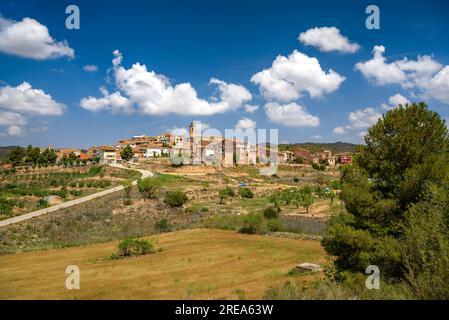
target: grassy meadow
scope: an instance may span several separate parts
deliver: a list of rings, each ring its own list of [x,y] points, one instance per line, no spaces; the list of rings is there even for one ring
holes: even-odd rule
[[[0,299],[262,299],[268,287],[290,280],[311,280],[316,276],[308,275],[288,275],[289,271],[297,264],[303,262],[324,263],[324,251],[318,241],[283,239],[260,235],[245,235],[230,231],[202,229],[180,231],[145,237],[151,240],[160,251],[146,256],[113,260],[109,257],[117,248],[118,241],[69,248],[32,252],[0,256]],[[67,290],[65,286],[65,268],[73,263],[80,268],[81,290]]]

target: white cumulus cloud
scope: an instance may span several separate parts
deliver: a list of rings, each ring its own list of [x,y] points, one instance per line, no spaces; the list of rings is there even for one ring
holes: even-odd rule
[[[395,108],[399,106],[399,105],[403,105],[410,104],[410,102],[407,98],[402,95],[398,93],[389,98],[388,103],[388,104],[385,103],[381,105],[384,110],[390,110]]]
[[[337,127],[336,126],[333,130],[333,133],[338,134],[345,134],[346,132],[345,128],[341,126]]]
[[[306,109],[302,106],[294,102],[287,104],[283,105],[276,102],[270,102],[265,105],[265,111],[267,116],[269,120],[275,123],[286,125],[286,126],[299,127],[307,126],[314,127],[318,126],[320,122],[319,118],[308,113]]]
[[[428,84],[426,93],[424,95],[432,97],[444,103],[449,104],[449,66],[445,66],[445,67],[432,77]]]
[[[22,125],[20,126],[26,125],[27,122],[25,118],[21,115],[17,113],[8,111],[1,111],[0,109],[0,126],[1,126]]]
[[[365,78],[371,81],[376,85],[383,85],[396,84],[407,90],[411,91],[410,94],[424,99],[434,99],[444,103],[449,104],[449,95],[448,91],[449,85],[449,65],[443,65],[428,55],[418,56],[416,60],[406,58],[388,63],[383,55],[385,51],[385,46],[375,46],[373,52],[373,58],[367,61],[356,63],[355,68],[361,72]]]
[[[253,113],[259,109],[259,105],[253,105],[248,104],[244,105],[244,108],[247,113]]]
[[[365,77],[373,82],[378,85],[383,85],[396,83],[397,84],[402,84],[406,82],[407,78],[405,74],[396,63],[386,63],[386,58],[382,55],[385,51],[385,46],[375,46],[373,50],[373,58],[370,60],[364,62],[360,62],[355,65],[355,68],[361,72]]]
[[[46,26],[31,18],[26,17],[20,21],[16,21],[4,18],[0,14],[0,51],[9,54],[38,60],[51,59],[66,56],[74,59],[74,50],[70,47],[66,41],[56,42],[50,35],[47,27]]]
[[[90,96],[85,98],[81,99],[80,104],[83,108],[89,111],[95,112],[100,111],[107,109],[116,114],[120,113],[124,114],[128,114],[133,112],[132,103],[129,99],[123,96],[117,91],[111,94],[107,90],[106,88],[102,87],[99,89],[103,96],[102,98],[98,98]]]
[[[34,89],[28,82],[24,82],[16,87],[12,87],[8,85],[0,88],[0,108],[17,112],[24,114],[37,115],[61,115],[65,109],[65,105],[57,102],[48,94],[40,89]]]
[[[255,129],[256,127],[256,122],[246,117],[243,117],[243,118],[239,120],[235,126],[237,130],[238,129],[244,130],[251,129]]]
[[[93,65],[87,64],[89,65],[85,65],[83,68],[84,71],[89,72],[94,72],[98,71],[98,67],[97,65]]]
[[[332,133],[340,135],[345,134],[352,131],[359,130],[365,130],[370,127],[374,125],[382,116],[382,114],[374,108],[368,107],[368,108],[356,110],[349,113],[348,118],[348,124],[341,126],[335,127]],[[363,131],[356,134],[361,138],[367,133]]]
[[[214,78],[210,78],[210,85],[216,86],[219,94],[208,100],[199,98],[196,91],[189,82],[173,85],[168,78],[153,71],[148,70],[146,66],[139,63],[133,64],[131,68],[127,69],[122,66],[123,55],[115,49],[113,63],[113,74],[115,78],[116,94],[130,101],[130,103],[137,106],[137,110],[144,114],[155,115],[163,115],[172,113],[183,115],[211,115],[236,110],[252,99],[252,95],[247,89],[240,85],[230,83]],[[81,100],[80,105],[84,108],[91,111],[97,111],[107,109],[114,109],[111,103],[107,103],[103,94],[103,98],[88,97]]]
[[[8,85],[0,88],[0,127],[7,127],[6,134],[13,136],[19,136],[25,134],[25,127],[28,123],[28,119],[41,116],[62,115],[66,107],[65,105],[57,102],[48,94],[39,89],[34,89],[28,82],[24,82],[16,87],[12,87]]]
[[[347,128],[359,129],[363,128],[367,128],[375,124],[382,115],[382,114],[375,110],[374,108],[368,107],[368,108],[357,110],[349,113],[349,117],[348,117],[350,124]]]
[[[321,51],[325,52],[336,51],[347,53],[354,53],[358,51],[361,47],[356,43],[351,43],[347,37],[343,36],[338,28],[334,27],[318,27],[312,28],[299,34],[298,40],[306,45],[317,47]]]
[[[22,133],[22,128],[18,126],[14,125],[12,126],[11,126],[7,129],[7,133],[12,136],[20,136]]]
[[[276,100],[284,102],[289,102],[298,99],[307,91],[312,98],[320,97],[327,93],[331,93],[338,89],[340,84],[346,79],[331,69],[327,72],[321,68],[319,61],[315,58],[302,53],[295,50],[287,57],[280,55],[274,60],[271,67],[257,73],[252,76],[251,81],[258,85],[263,96],[268,100]]]

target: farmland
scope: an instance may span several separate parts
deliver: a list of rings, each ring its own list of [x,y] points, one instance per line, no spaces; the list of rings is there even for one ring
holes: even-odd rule
[[[116,250],[117,241],[80,247],[8,255],[0,257],[0,288],[0,299],[219,299],[261,299],[269,286],[288,280],[304,280],[311,279],[311,275],[298,275],[292,276],[287,273],[298,263],[306,261],[317,263],[324,263],[324,252],[318,241],[281,239],[258,235],[243,235],[230,231],[201,229],[174,232],[148,237],[161,251],[151,255],[119,260],[111,260],[109,255]],[[78,265],[81,272],[81,290],[66,290],[65,285],[65,268],[72,264]],[[30,266],[29,261],[34,261]]]
[[[314,193],[315,199],[308,210],[299,205],[282,203],[281,210],[274,219],[264,217],[264,211],[274,205],[270,199],[273,194],[280,194],[285,190],[299,190],[307,186],[326,186],[338,178],[338,171],[317,171],[308,166],[281,167],[275,176],[260,176],[257,168],[249,167],[226,168],[219,171],[190,173],[154,162],[145,162],[139,168],[152,170],[161,186],[150,198],[133,186],[127,195],[123,190],[36,218],[0,228],[0,285],[3,289],[0,298],[27,299],[182,299],[262,299],[269,288],[281,285],[288,281],[312,281],[316,276],[288,273],[300,262],[324,263],[324,253],[319,241],[330,215],[340,209],[340,202]],[[118,260],[110,258],[117,248],[119,239],[142,238],[152,240],[157,250],[155,254]],[[109,179],[117,183],[131,175],[133,171],[120,171],[105,165],[99,173],[89,169],[79,173],[67,168],[58,174],[67,179],[68,189],[71,183],[89,180]],[[82,290],[71,291],[64,289],[65,269],[68,264],[76,264],[82,271]],[[187,201],[181,206],[171,206],[166,201],[168,194],[175,191],[185,194]],[[220,191],[226,189],[233,190],[232,194],[220,200]],[[248,229],[249,217],[261,222]],[[248,189],[250,197],[242,197],[241,189]],[[33,260],[33,267],[29,270],[27,263]],[[56,180],[57,173],[48,176]],[[35,279],[31,274],[40,274]],[[16,176],[12,180],[21,180]]]
[[[34,169],[27,167],[9,170],[4,170],[0,172],[0,219],[4,219],[46,207],[52,204],[48,200],[50,195],[57,202],[61,202],[97,192],[110,187],[118,185],[125,179],[134,179],[140,176],[138,172],[130,170],[123,170],[110,167],[98,166],[89,166],[69,168],[60,168],[55,166],[51,167]]]
[[[311,181],[322,174],[307,168],[298,168],[294,170],[280,170],[277,177],[261,177],[249,168],[245,170],[241,168],[213,174],[186,176],[168,174],[157,174],[163,182],[163,187],[150,199],[145,199],[135,187],[131,190],[129,203],[125,203],[123,190],[97,199],[30,220],[0,228],[0,254],[82,245],[119,239],[142,236],[158,232],[155,227],[158,221],[166,219],[172,230],[176,230],[203,227],[238,231],[243,225],[245,217],[249,214],[261,214],[264,209],[271,206],[269,199],[270,195],[282,189],[304,185],[306,181],[293,182],[292,177],[297,176]],[[323,233],[327,219],[331,213],[339,210],[340,201],[317,197],[307,213],[303,207],[294,205],[283,205],[279,218],[282,222],[282,227],[279,231],[318,235]],[[219,204],[218,192],[227,185],[235,191],[243,180],[254,193],[254,198],[244,199],[238,196],[229,197]],[[167,192],[172,190],[179,190],[186,193],[188,200],[182,207],[171,207],[163,202]],[[204,181],[208,181],[209,187],[204,186]],[[309,176],[302,177],[303,172]]]

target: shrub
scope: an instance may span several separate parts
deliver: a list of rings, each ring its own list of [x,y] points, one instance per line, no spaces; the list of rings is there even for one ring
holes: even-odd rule
[[[278,218],[278,211],[275,207],[271,206],[269,206],[263,210],[263,216],[267,219],[274,219]]]
[[[42,198],[38,200],[37,204],[37,208],[44,208],[48,206],[48,203],[46,199],[45,199]]]
[[[111,181],[107,180],[101,180],[97,182],[96,186],[100,188],[104,188],[103,189],[111,185]]]
[[[7,203],[0,202],[0,215],[4,215],[9,216],[12,212],[12,206]]]
[[[448,272],[449,268],[449,236],[448,211],[449,199],[447,196],[447,189],[442,189],[438,192],[435,190],[428,192],[426,201],[413,205],[407,214],[404,229],[404,238],[401,245],[401,251],[404,262],[406,272],[405,277],[417,295],[421,299],[449,299],[449,276]]]
[[[298,183],[300,181],[299,178],[295,177],[293,178],[293,182]]]
[[[332,180],[330,183],[330,187],[334,190],[340,190],[341,188],[341,182],[338,180]]]
[[[167,204],[172,207],[180,207],[186,203],[188,199],[185,193],[185,192],[176,190],[178,191],[173,191],[167,192],[164,202]]]
[[[79,196],[81,196],[83,194],[82,190],[71,190],[70,193],[71,194],[76,197]]]
[[[154,227],[157,232],[169,232],[171,229],[171,227],[168,221],[169,220],[165,218],[161,218],[163,219],[160,219],[156,222]]]
[[[221,204],[222,204],[224,199],[226,199],[230,197],[233,197],[235,194],[234,190],[229,187],[226,187],[226,188],[219,190],[220,205]]]
[[[161,180],[157,177],[150,177],[143,179],[139,178],[137,182],[137,184],[138,190],[148,198],[151,198],[162,186]]]
[[[243,197],[242,198],[242,199],[249,198],[253,198],[254,196],[253,192],[249,188],[243,187],[245,188],[239,188],[238,191],[239,196]]]
[[[282,221],[278,219],[269,219],[267,223],[267,227],[269,231],[274,232],[281,231],[282,229]]]
[[[240,228],[239,233],[250,234],[263,233],[264,229],[264,220],[262,215],[253,213],[250,213],[243,218],[243,226]]]
[[[153,245],[150,241],[146,240],[132,239],[126,239],[121,241],[118,247],[118,257],[125,257],[138,256],[155,253],[155,249]]]
[[[62,187],[57,193],[60,197],[65,199],[67,197],[68,193],[68,191],[66,187]]]
[[[132,189],[132,181],[128,179],[122,182],[122,187],[123,185],[124,189],[125,198],[130,198],[130,193]]]
[[[206,191],[207,191],[207,188],[209,188],[209,182],[207,181],[202,181],[201,184],[203,186],[203,190]]]
[[[269,199],[270,203],[272,203],[276,209],[278,213],[281,212],[281,204],[282,198],[280,193],[277,192],[270,195]]]

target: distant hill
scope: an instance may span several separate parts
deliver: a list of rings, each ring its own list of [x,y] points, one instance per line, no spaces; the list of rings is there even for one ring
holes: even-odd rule
[[[294,148],[297,147],[306,149],[313,153],[314,152],[321,152],[325,150],[329,150],[333,153],[337,153],[348,152],[352,153],[355,152],[356,144],[344,142],[326,143],[322,143],[304,142],[306,143],[283,144],[279,144],[279,150],[286,150],[293,151]]]
[[[0,146],[0,158],[2,158],[8,154],[10,150],[11,150],[17,146]]]

